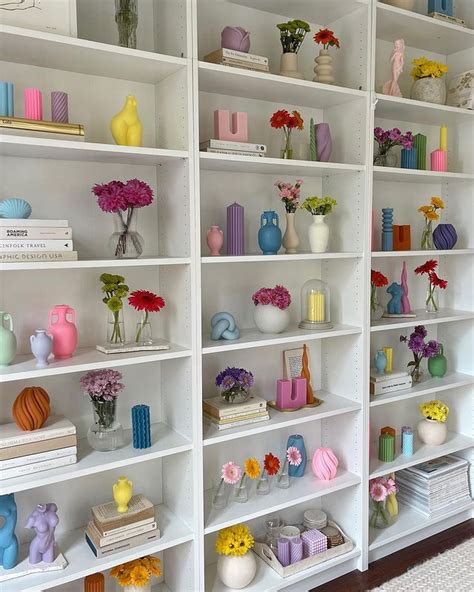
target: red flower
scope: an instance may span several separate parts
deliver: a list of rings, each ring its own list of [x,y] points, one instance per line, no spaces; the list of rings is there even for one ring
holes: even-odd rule
[[[264,458],[264,468],[269,476],[273,476],[277,474],[279,470],[280,466],[280,462],[279,458],[275,456],[271,453],[267,453]]]
[[[128,299],[130,305],[138,311],[154,312],[158,312],[165,307],[165,302],[163,298],[153,293],[146,290],[139,290],[132,292]]]
[[[380,288],[385,286],[388,285],[388,279],[380,272],[373,270],[371,270],[371,282],[375,287]]]
[[[315,42],[324,46],[335,46],[339,48],[340,46],[339,40],[335,37],[333,31],[326,29],[320,29],[318,33],[313,36]]]
[[[292,129],[295,128],[302,130],[304,126],[304,122],[299,112],[297,111],[293,111],[288,123],[288,127]]]
[[[415,268],[414,272],[421,275],[425,274],[429,274],[435,270],[438,264],[439,263],[435,260],[428,260],[422,265],[416,268]]]
[[[277,110],[272,116],[270,120],[271,126],[274,128],[279,129],[289,124],[291,118],[290,113],[286,110]]]
[[[441,289],[445,289],[447,288],[448,282],[438,277],[436,273],[433,271],[429,273],[429,276],[430,284],[435,285],[433,286],[438,287]]]

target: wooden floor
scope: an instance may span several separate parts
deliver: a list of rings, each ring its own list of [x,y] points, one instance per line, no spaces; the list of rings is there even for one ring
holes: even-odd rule
[[[454,547],[466,540],[474,536],[474,519],[462,523],[454,527],[402,550],[392,555],[371,563],[368,571],[364,572],[355,571],[314,589],[317,592],[366,592],[381,585],[389,580],[402,575],[410,568],[444,551]]]

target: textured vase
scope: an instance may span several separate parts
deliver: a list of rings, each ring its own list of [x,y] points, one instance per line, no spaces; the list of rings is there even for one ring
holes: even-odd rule
[[[287,442],[287,449],[291,447],[296,447],[300,453],[302,458],[301,462],[298,466],[292,465],[290,462],[288,468],[288,473],[290,477],[303,477],[305,472],[307,461],[307,456],[303,436],[297,434],[293,435],[290,435]]]
[[[329,53],[329,49],[320,49],[319,54],[314,60],[316,64],[314,68],[315,76],[312,80],[315,82],[330,84],[334,84],[335,80],[333,76],[332,58]]]
[[[275,211],[266,211],[261,214],[261,226],[258,233],[258,244],[264,255],[276,255],[281,246],[282,240],[282,234],[279,225],[279,218]]]
[[[49,356],[52,352],[53,346],[53,339],[44,329],[36,329],[35,335],[31,335],[30,338],[31,350],[37,361],[36,366],[38,368],[46,368],[48,365],[48,360]]]
[[[317,156],[317,160],[321,162],[328,162],[330,158],[332,150],[332,141],[329,124],[325,123],[320,123],[315,125],[316,143]]]
[[[136,48],[137,45],[136,32],[138,24],[138,0],[115,0],[115,21],[117,25],[118,33],[118,45],[122,47],[132,48]]]
[[[439,344],[439,351],[437,355],[428,359],[428,370],[431,376],[440,378],[444,377],[447,371],[447,360],[444,354],[444,349],[442,344]]]
[[[254,578],[257,570],[257,565],[254,552],[249,551],[242,556],[229,556],[221,555],[217,562],[217,574],[222,583],[227,587],[233,589],[240,589],[244,588],[250,584]]]
[[[413,84],[411,90],[411,99],[437,104],[444,105],[446,101],[446,84],[444,78],[435,78],[427,77],[416,80]]]
[[[220,256],[220,251],[223,245],[224,239],[223,232],[218,225],[213,225],[207,230],[206,237],[207,244],[210,251],[210,256]]]
[[[287,52],[282,54],[280,62],[280,75],[297,79],[305,79],[302,73],[298,71],[298,53]]]
[[[289,326],[290,317],[288,308],[283,310],[270,304],[257,304],[254,308],[254,323],[261,333],[277,334],[282,332]]]
[[[241,27],[226,26],[221,33],[221,47],[245,53],[248,53],[250,46],[250,33]]]
[[[456,231],[453,225],[449,224],[438,224],[433,232],[433,239],[434,245],[437,249],[444,250],[448,250],[453,249],[458,239]]]
[[[327,481],[332,479],[336,476],[338,464],[338,460],[336,456],[330,448],[321,447],[316,450],[312,459],[312,469],[315,476],[321,480]]]
[[[426,418],[424,418],[418,423],[417,427],[418,435],[421,441],[429,446],[437,446],[442,444],[446,441],[447,435],[447,424]]]
[[[300,242],[295,226],[295,213],[290,213],[286,212],[286,229],[282,240],[282,244],[285,249],[286,254],[296,254],[298,251],[298,247]]]
[[[17,342],[16,337],[13,331],[13,318],[9,313],[0,311],[0,366],[5,366],[10,364],[15,359],[17,348]]]
[[[313,215],[312,217],[313,221],[308,230],[311,253],[319,253],[326,252],[329,240],[329,228],[325,221],[325,215]]]
[[[77,328],[75,324],[75,310],[67,305],[57,305],[49,312],[48,331],[53,336],[53,353],[55,358],[62,359],[71,357],[75,351],[77,346]],[[68,320],[68,315],[72,319]]]

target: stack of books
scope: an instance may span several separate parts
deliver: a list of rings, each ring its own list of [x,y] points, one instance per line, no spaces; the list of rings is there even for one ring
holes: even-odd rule
[[[375,369],[371,369],[370,378],[370,395],[378,395],[409,389],[412,387],[412,378],[407,371],[393,371],[388,373],[378,374]]]
[[[219,395],[203,401],[203,410],[204,418],[208,423],[219,431],[261,422],[269,420],[269,414],[267,408],[267,400],[256,396],[251,396],[246,402],[236,404],[228,403]]]
[[[155,515],[155,509],[152,503],[141,494],[131,496],[127,512],[119,513],[114,501],[99,505],[91,508],[92,518],[87,527],[85,537],[87,543],[97,558],[106,557],[112,554],[133,548],[160,538],[160,534]]]
[[[33,431],[23,431],[14,423],[0,425],[0,480],[9,479],[77,463],[77,447],[76,428],[68,419],[58,416],[50,416],[42,427]]]
[[[439,516],[449,511],[454,507],[470,501],[470,496],[468,478],[469,463],[464,459],[451,455],[447,455],[397,472],[397,483],[399,487],[398,497],[401,502],[411,507],[416,511],[429,518]]]
[[[269,62],[268,57],[251,54],[225,48],[220,48],[203,57],[204,61],[211,63],[257,71],[269,72]]]
[[[211,139],[200,143],[200,150],[212,153],[231,154],[243,156],[266,157],[267,145],[242,142]]]
[[[73,250],[72,231],[67,220],[16,219],[0,218],[0,262],[6,263],[29,262],[69,261],[78,259],[77,252]]]

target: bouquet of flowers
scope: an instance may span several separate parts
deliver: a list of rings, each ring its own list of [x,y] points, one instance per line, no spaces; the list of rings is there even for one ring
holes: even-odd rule
[[[390,477],[381,477],[370,480],[369,485],[369,493],[371,501],[372,509],[369,521],[371,527],[383,528],[389,526],[394,522],[394,518],[398,512],[396,505],[396,501],[395,496],[398,490],[394,479],[391,475]],[[393,507],[388,505],[389,499],[394,501]]]
[[[283,53],[298,53],[306,35],[311,30],[309,24],[302,20],[297,19],[276,25],[280,32],[280,37]]]
[[[148,583],[152,576],[160,577],[162,573],[160,566],[160,559],[150,555],[130,561],[115,567],[110,571],[110,576],[117,580],[118,584],[123,587],[130,586],[141,587],[145,587]]]
[[[101,290],[105,295],[102,300],[112,314],[111,321],[108,325],[108,342],[114,345],[122,345],[125,341],[125,333],[123,323],[121,319],[121,312],[123,309],[123,304],[122,300],[126,297],[129,291],[129,287],[124,283],[125,279],[123,276],[105,273],[100,276],[100,280],[103,284]]]
[[[239,524],[219,530],[215,545],[215,550],[219,555],[232,556],[244,556],[254,545],[254,540],[248,527],[243,524]]]
[[[427,312],[437,312],[439,308],[436,295],[435,288],[446,289],[449,282],[438,277],[435,271],[438,264],[437,260],[428,260],[422,265],[418,267],[414,270],[417,275],[427,275],[429,280],[427,294],[425,304]]]
[[[415,81],[416,80],[429,77],[434,78],[439,78],[448,72],[448,66],[442,63],[427,59],[426,57],[420,57],[412,60],[413,67],[411,73],[411,75]]]
[[[270,119],[271,126],[275,129],[282,129],[284,134],[284,142],[281,151],[281,158],[290,159],[292,158],[291,134],[294,129],[303,130],[304,126],[304,122],[299,112],[295,110],[290,114],[288,110],[283,109],[275,112]]]
[[[425,219],[425,227],[422,234],[421,243],[421,249],[428,250],[433,249],[433,232],[432,225],[433,221],[438,221],[440,216],[437,212],[438,209],[444,209],[444,202],[440,197],[432,196],[429,205],[423,205],[418,208],[418,212],[422,213]]]
[[[404,342],[407,343],[409,349],[412,351],[414,360],[408,363],[407,366],[412,368],[411,375],[414,382],[418,382],[420,380],[422,372],[420,368],[421,361],[425,358],[435,357],[439,353],[440,345],[436,340],[430,340],[426,343],[427,332],[425,327],[422,325],[416,327],[409,337],[405,336],[400,336],[400,342]]]
[[[300,207],[306,210],[313,215],[328,215],[337,204],[336,200],[328,196],[320,198],[316,196],[306,198]]]
[[[261,288],[252,295],[252,299],[255,305],[266,305],[270,304],[283,310],[289,307],[291,303],[291,296],[288,290],[283,285],[277,285],[273,288]]]
[[[249,392],[254,383],[254,378],[252,373],[242,368],[232,367],[228,367],[218,374],[215,381],[216,386],[220,389],[222,397],[229,403],[233,403],[236,398],[242,402],[248,398]]]
[[[113,423],[115,419],[116,400],[121,391],[125,388],[121,382],[122,378],[122,374],[116,370],[110,369],[93,370],[81,377],[80,383],[84,393],[90,397],[97,419],[97,423],[104,428],[109,428]]]
[[[371,308],[371,314],[374,318],[374,321],[377,314],[377,310],[381,308],[377,296],[377,289],[388,285],[388,280],[386,276],[380,272],[375,270],[371,270],[371,302],[370,300]]]
[[[315,34],[313,38],[316,43],[323,46],[323,49],[327,50],[330,47],[334,47],[340,48],[340,44],[339,39],[334,36],[334,32],[326,28],[327,29],[321,29]]]
[[[413,145],[413,135],[411,131],[402,134],[399,128],[394,128],[386,131],[379,127],[374,128],[374,138],[378,145],[378,152],[374,157],[374,165],[386,166],[387,161],[387,157],[391,149],[398,145],[405,149],[410,150]]]
[[[421,413],[425,418],[442,423],[445,423],[447,420],[449,412],[449,408],[446,404],[439,400],[432,400],[425,403],[420,404],[419,407]]]
[[[287,213],[294,213],[298,207],[300,194],[300,188],[304,181],[299,178],[294,185],[281,181],[277,181],[275,184],[279,191],[279,196],[284,204]]]
[[[135,343],[149,344],[153,343],[150,323],[148,322],[149,313],[158,312],[165,307],[165,302],[163,298],[147,290],[138,290],[131,293],[128,300],[130,305],[138,311],[142,311],[142,318],[137,324],[135,339]]]

